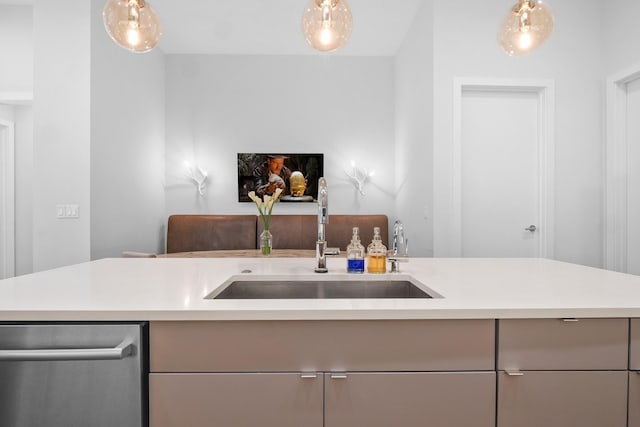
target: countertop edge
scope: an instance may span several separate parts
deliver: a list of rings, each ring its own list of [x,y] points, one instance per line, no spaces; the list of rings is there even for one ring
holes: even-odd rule
[[[73,310],[55,311],[8,311],[0,312],[0,321],[9,322],[71,322],[86,321],[91,322],[114,321],[256,321],[279,320],[418,320],[471,319],[514,319],[537,318],[631,318],[640,317],[640,308],[615,308],[563,309],[551,308],[549,309],[461,309],[427,310],[398,309],[390,310],[369,309],[365,310],[350,309],[340,310],[270,310],[186,311],[77,311]]]

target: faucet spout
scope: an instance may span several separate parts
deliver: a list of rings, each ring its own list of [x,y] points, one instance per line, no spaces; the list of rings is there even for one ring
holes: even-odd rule
[[[328,210],[328,193],[326,179],[321,176],[318,183],[318,238],[316,244],[316,265],[315,272],[322,273],[328,272],[326,264],[326,256],[331,255],[339,255],[340,251],[339,248],[327,248],[326,235],[326,225],[329,221]]]
[[[328,224],[328,192],[326,180],[324,177],[320,177],[318,184],[318,224]]]
[[[403,225],[400,220],[396,220],[393,229],[393,236],[392,249],[388,252],[387,261],[391,263],[390,273],[400,273],[399,262],[408,262],[408,240],[405,235]]]
[[[395,256],[399,255],[402,256],[408,256],[408,239],[405,237],[403,224],[400,220],[396,220],[394,224],[393,230],[392,255]],[[402,254],[400,252],[402,248]]]

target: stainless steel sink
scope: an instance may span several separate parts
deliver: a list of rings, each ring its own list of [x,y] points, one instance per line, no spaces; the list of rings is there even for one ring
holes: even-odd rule
[[[411,277],[354,279],[350,277],[336,277],[329,279],[319,279],[315,276],[311,276],[292,278],[282,277],[278,278],[234,276],[224,284],[205,298],[212,299],[354,299],[371,298],[375,299],[388,298],[440,298],[442,297]]]

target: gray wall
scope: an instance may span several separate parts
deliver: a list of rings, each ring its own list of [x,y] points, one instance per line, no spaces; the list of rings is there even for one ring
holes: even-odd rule
[[[28,274],[33,271],[33,211],[32,186],[33,172],[32,168],[33,150],[33,135],[34,131],[32,106],[17,106],[13,109],[15,113],[15,159],[16,165],[23,165],[15,168],[15,260],[16,264],[15,269],[16,275]]]
[[[33,44],[34,40],[33,27],[33,8],[29,6],[16,6],[0,5],[0,50],[2,59],[0,69],[0,93],[33,91]]]
[[[257,213],[254,204],[237,202],[237,152],[257,152],[324,153],[325,171],[330,193],[330,213],[382,213],[394,217],[394,118],[393,57],[267,56],[221,56],[169,55],[167,59],[166,75],[167,89],[166,107],[167,127],[167,215],[174,213]],[[367,196],[361,197],[344,172],[352,160],[364,167],[375,170],[375,175],[365,189]],[[200,197],[185,174],[184,160],[209,172],[210,180],[204,197]],[[273,211],[278,214],[297,213],[316,213],[315,204],[280,203]]]
[[[165,251],[162,243],[165,220],[164,185],[165,122],[164,117],[165,100],[164,55],[158,50],[144,54],[133,54],[114,44],[105,32],[100,12],[104,2],[93,0],[91,41],[91,227],[90,234],[91,258],[118,257],[125,250],[157,253]]]
[[[90,24],[91,3],[84,0],[66,0],[63,8],[55,1],[37,1],[34,8],[34,65],[33,104],[34,126],[33,169],[33,269],[38,271],[89,260],[90,256],[90,151],[90,81],[91,77],[90,62],[91,39]],[[80,209],[79,219],[61,220],[56,218],[56,204],[77,204]]]
[[[414,256],[433,256],[433,114],[434,106],[433,95],[434,91],[433,82],[434,71],[433,50],[434,29],[433,24],[433,5],[427,1],[417,15],[395,60],[395,90],[396,104],[395,127],[396,173],[395,177],[396,199],[396,218],[401,220],[408,234],[410,254]]]
[[[607,76],[620,72],[640,62],[640,52],[637,48],[640,37],[640,26],[637,25],[637,19],[640,14],[640,3],[629,0],[609,0],[601,3],[606,4],[602,11],[602,26],[604,46],[602,64]]]

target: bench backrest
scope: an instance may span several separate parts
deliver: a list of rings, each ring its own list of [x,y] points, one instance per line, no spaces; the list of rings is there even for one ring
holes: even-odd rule
[[[353,227],[358,226],[362,244],[366,247],[372,240],[374,227],[379,227],[383,241],[387,247],[388,233],[388,219],[386,215],[363,215],[329,215],[329,223],[325,226],[326,238],[328,247],[337,247],[344,251],[351,240]],[[270,227],[274,249],[315,249],[318,234],[317,215],[275,215],[271,217]],[[262,222],[258,221],[257,237],[262,231]]]
[[[256,215],[172,215],[168,218],[166,248],[167,253],[216,250],[254,249],[256,242]]]
[[[259,237],[262,230],[262,222],[257,215],[216,215],[178,214],[169,216],[167,228],[166,253],[218,250],[251,249],[259,248]],[[362,244],[366,247],[371,241],[373,234],[373,227],[380,227],[383,242],[388,246],[388,219],[386,215],[355,214],[357,215],[329,215],[329,223],[326,227],[326,236],[328,247],[337,247],[344,251],[351,240],[353,226],[359,226]],[[272,215],[270,227],[274,249],[315,249],[318,229],[317,224],[317,215]]]

